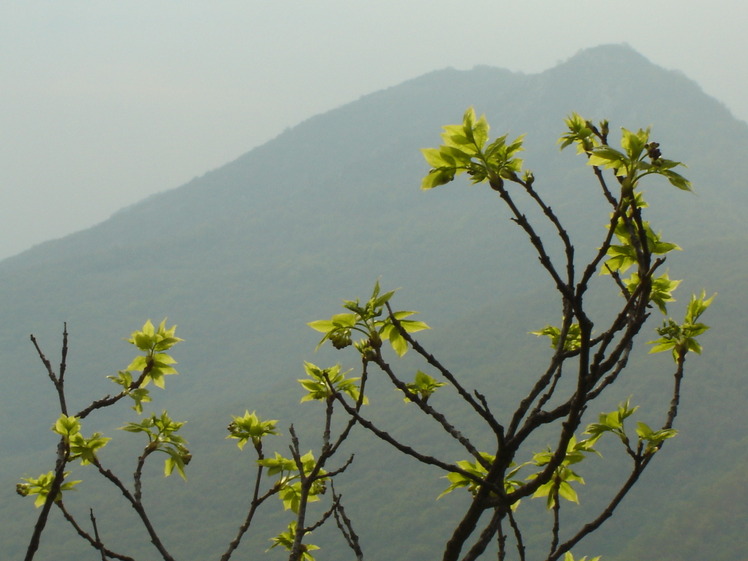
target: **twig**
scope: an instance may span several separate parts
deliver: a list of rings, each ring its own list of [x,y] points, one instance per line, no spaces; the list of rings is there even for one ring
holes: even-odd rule
[[[94,536],[96,544],[96,548],[100,550],[102,561],[107,561],[107,556],[103,547],[98,531],[97,523],[92,508],[89,509],[90,518],[94,532]]]
[[[337,525],[348,545],[355,554],[357,561],[364,561],[363,553],[361,549],[358,535],[355,533],[350,520],[347,516],[341,501],[343,495],[337,495],[332,481],[330,482],[333,497],[336,502],[337,506],[334,511],[334,515]]]
[[[94,523],[95,539],[78,525],[72,514],[67,511],[62,501],[59,501],[57,504],[66,520],[71,524],[78,534],[81,537],[89,543],[93,548],[99,550],[103,555],[122,561],[135,561],[134,559],[126,555],[117,553],[106,548],[101,541],[96,530],[95,520],[93,517],[93,512],[91,509],[91,518]]]

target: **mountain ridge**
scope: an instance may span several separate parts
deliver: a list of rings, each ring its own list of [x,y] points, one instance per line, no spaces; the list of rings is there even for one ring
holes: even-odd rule
[[[304,195],[303,183],[297,180],[285,182],[280,170],[257,168],[258,164],[271,155],[276,146],[293,138],[296,149],[304,149],[303,157],[308,163],[323,157],[326,166],[330,165],[330,148],[315,145],[316,128],[325,121],[350,119],[349,113],[366,104],[368,109],[390,103],[390,93],[396,91],[400,100],[406,90],[421,100],[435,82],[466,84],[451,94],[453,110],[444,109],[444,101],[427,116],[419,116],[424,123],[415,127],[424,146],[433,141],[433,123],[442,122],[448,114],[454,119],[466,108],[465,99],[478,97],[475,93],[490,91],[511,81],[509,92],[504,92],[504,97],[519,97],[518,91],[523,92],[524,105],[545,108],[536,120],[541,123],[556,122],[560,131],[561,119],[574,108],[553,106],[552,99],[566,99],[555,80],[570,70],[577,73],[580,67],[582,77],[594,77],[612,65],[638,69],[636,79],[643,80],[653,72],[661,74],[663,70],[626,45],[607,45],[583,50],[557,66],[536,74],[525,74],[481,65],[471,70],[441,69],[407,81],[399,85],[366,95],[340,107],[309,118],[232,161],[191,180],[182,186],[152,195],[141,201],[121,209],[99,224],[56,240],[50,240],[0,262],[0,270],[31,263],[40,258],[46,262],[55,259],[60,245],[80,244],[81,248],[76,257],[101,244],[103,233],[110,229],[115,244],[149,241],[144,233],[133,239],[126,238],[128,231],[137,235],[136,227],[149,224],[149,220],[164,220],[165,216],[153,217],[153,207],[190,197],[205,211],[211,208],[223,212],[227,210],[214,200],[226,196],[239,201],[241,212],[251,212],[252,208],[246,199],[247,192],[236,191],[236,180],[242,180],[248,185],[276,184],[276,193]],[[606,96],[595,95],[596,99],[580,99],[580,105],[594,106],[591,117],[605,117],[616,123],[615,109],[606,104]],[[705,94],[697,84],[677,71],[666,71],[669,78],[688,87],[682,89],[692,95]],[[346,161],[358,140],[355,136],[350,144],[343,135],[335,138],[334,150],[342,161]],[[511,123],[508,128],[515,134],[527,133],[527,143],[533,143],[540,135],[537,130],[526,130],[528,123]],[[715,100],[711,111],[722,119],[731,115],[724,105]],[[282,201],[270,191],[255,191],[264,197],[263,202],[278,204]],[[743,123],[726,132],[748,138],[748,128]],[[472,105],[482,112],[482,107],[501,103],[476,100]],[[243,171],[249,168],[259,169],[263,175],[248,178]],[[320,183],[311,172],[307,192]],[[375,166],[370,172],[386,176],[388,170]],[[375,131],[377,138],[384,138],[389,131]],[[412,148],[406,159],[410,164],[414,158]],[[678,138],[668,139],[676,143],[672,149],[676,152]],[[538,92],[554,92],[538,98]],[[169,208],[169,215],[181,209]],[[495,128],[501,121],[493,118]],[[382,125],[391,122],[381,118]]]

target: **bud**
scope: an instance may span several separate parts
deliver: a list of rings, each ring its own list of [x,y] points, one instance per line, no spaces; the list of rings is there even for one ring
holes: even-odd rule
[[[329,338],[333,346],[338,350],[343,349],[351,345],[351,334],[350,329],[345,329],[343,330],[338,330],[332,333]]]

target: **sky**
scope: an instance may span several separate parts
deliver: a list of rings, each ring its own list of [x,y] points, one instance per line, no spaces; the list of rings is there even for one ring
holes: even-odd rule
[[[0,260],[39,243],[96,225],[120,209],[157,192],[175,188],[234,159],[307,118],[433,70],[449,67],[467,69],[483,64],[532,74],[553,67],[582,49],[608,43],[627,43],[662,68],[680,70],[730,109],[737,118],[748,121],[748,65],[748,3],[731,0],[521,0],[460,1],[450,0],[177,0],[0,0]]]

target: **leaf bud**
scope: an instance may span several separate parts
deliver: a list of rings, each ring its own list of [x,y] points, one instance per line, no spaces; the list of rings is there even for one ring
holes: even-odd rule
[[[607,137],[609,130],[609,122],[606,120],[604,120],[600,122],[600,129],[601,135],[603,138]]]
[[[653,163],[661,158],[661,152],[659,149],[659,143],[655,142],[652,142],[644,145],[647,150],[647,154],[653,161]]]
[[[338,330],[332,333],[329,338],[333,346],[338,350],[343,349],[351,345],[351,334],[349,329],[342,330]]]

